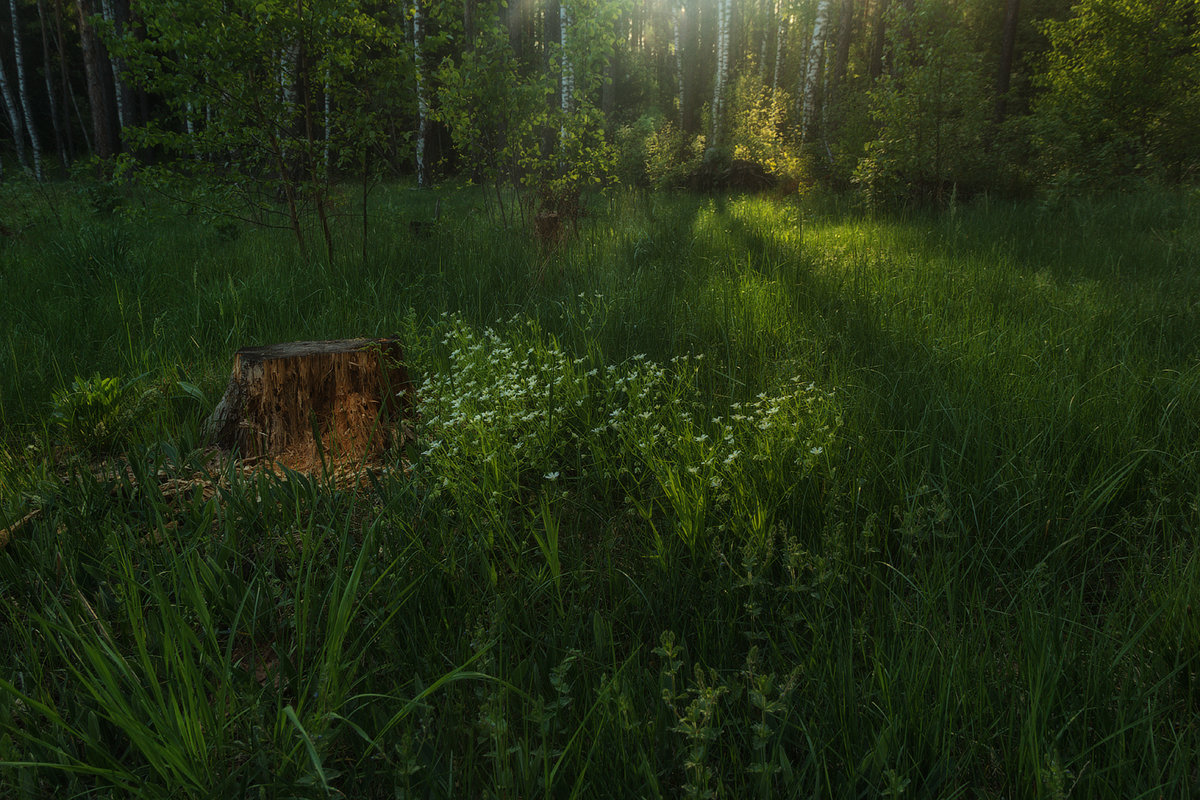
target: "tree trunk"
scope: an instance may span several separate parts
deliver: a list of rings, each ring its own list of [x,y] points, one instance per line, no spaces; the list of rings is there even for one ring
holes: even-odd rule
[[[783,14],[783,9],[778,4],[780,0],[777,0],[776,14],[777,18],[775,57],[771,88],[773,98],[777,97],[784,52],[784,45],[786,38],[787,17]]]
[[[830,0],[820,0],[818,6],[808,53],[803,85],[801,89],[801,136],[803,141],[814,138],[818,128],[820,80],[825,41],[827,36]]]
[[[1003,40],[1000,60],[995,87],[996,99],[994,113],[994,121],[997,126],[1004,122],[1007,112],[1007,98],[1010,88],[1020,4],[1020,0],[1007,0],[1005,20],[1003,30]]]
[[[824,100],[824,106],[828,109],[837,105],[840,95],[841,86],[847,73],[849,55],[855,20],[854,0],[842,0],[837,41],[835,49],[833,69],[831,71],[828,86],[828,93]]]
[[[685,106],[685,71],[682,44],[681,29],[685,12],[685,7],[681,1],[675,3],[672,8],[673,36],[677,83],[677,99],[678,111],[680,116],[679,120],[681,131],[686,125],[684,114]]]
[[[463,0],[462,5],[464,40],[464,45],[463,49],[466,51],[473,49],[476,36],[475,13],[475,6],[476,0]]]
[[[18,105],[17,99],[13,93],[2,60],[0,60],[0,90],[13,133],[13,139],[19,163],[23,169],[28,170],[29,165],[24,145],[24,135],[21,110]]]
[[[67,154],[65,149],[59,110],[53,83],[51,54],[44,0],[37,0],[37,6],[42,44],[43,68],[55,144],[62,166],[66,169],[69,165]]]
[[[412,8],[413,20],[413,49],[417,99],[418,103],[418,129],[415,150],[417,181],[419,188],[428,188],[430,183],[428,166],[426,156],[426,149],[429,132],[429,110],[427,82],[424,52],[424,22],[423,9],[421,0],[414,0]]]
[[[681,55],[683,66],[683,96],[681,106],[682,129],[685,134],[692,135],[699,133],[701,124],[700,108],[702,103],[703,87],[699,78],[702,73],[702,39],[701,12],[702,4],[696,0],[680,0],[684,7]]]
[[[886,12],[890,0],[875,0],[874,11],[874,19],[872,25],[872,38],[868,62],[868,73],[873,83],[883,74],[883,65],[886,40]]]
[[[507,6],[506,21],[510,48],[519,64],[524,61],[523,43],[523,35],[525,11],[525,6],[523,0],[510,0]]]
[[[711,108],[712,120],[712,138],[709,144],[710,149],[721,146],[724,135],[725,102],[727,91],[727,83],[732,0],[718,0],[717,13],[717,44],[713,99]]]
[[[55,42],[58,54],[60,74],[61,110],[68,163],[75,158],[75,148],[73,134],[73,127],[70,121],[69,107],[75,105],[74,97],[71,91],[69,78],[70,72],[66,51],[63,27],[61,0],[55,0],[54,10],[55,26]],[[84,135],[86,140],[86,126],[84,126]]]
[[[136,113],[136,106],[131,88],[125,78],[125,69],[124,60],[109,53],[109,62],[114,82],[114,94],[119,131],[137,124]],[[126,33],[130,15],[129,0],[102,0],[102,15],[106,22],[111,25],[116,36],[120,37]]]
[[[10,12],[13,30],[13,43],[20,103],[23,113],[26,131],[29,137],[32,151],[35,177],[40,183],[44,178],[40,141],[33,118],[31,101],[28,94],[23,59],[19,17],[17,9],[16,0],[9,0]]]
[[[102,161],[112,157],[119,149],[119,140],[116,134],[115,115],[115,102],[105,50],[90,22],[93,13],[92,0],[78,0],[80,34],[92,121],[95,153]]]
[[[559,6],[560,66],[560,108],[565,118],[574,108],[575,76],[573,61],[573,45],[571,39],[572,16],[567,6],[567,0],[560,0]]]
[[[399,343],[393,339],[352,339],[320,342],[301,342],[240,349],[235,356],[231,377],[223,398],[205,424],[205,434],[221,448],[238,450],[242,458],[269,457],[297,469],[318,467],[323,460],[362,461],[380,456],[386,448],[412,436],[403,426],[411,421],[416,404]]]

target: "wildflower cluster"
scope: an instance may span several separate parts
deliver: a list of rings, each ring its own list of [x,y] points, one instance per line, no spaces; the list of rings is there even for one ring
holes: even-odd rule
[[[600,495],[623,497],[648,519],[666,519],[691,549],[709,526],[764,534],[780,504],[795,493],[806,476],[829,467],[829,453],[839,421],[832,394],[796,377],[777,393],[763,392],[750,402],[733,404],[726,414],[714,416],[701,399],[697,380],[703,356],[678,356],[664,366],[639,353],[620,364],[598,365],[585,358],[573,358],[529,321],[503,335],[490,327],[480,333],[453,317],[442,340],[447,360],[420,387],[424,420],[419,471],[435,485],[451,491],[458,500],[487,505],[490,518],[531,502],[530,491],[561,494],[585,483],[600,487]]]

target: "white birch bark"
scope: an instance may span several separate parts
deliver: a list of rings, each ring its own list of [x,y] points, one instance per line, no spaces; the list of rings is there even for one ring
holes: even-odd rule
[[[28,170],[29,166],[24,145],[24,133],[21,114],[11,88],[2,60],[0,60],[0,90],[13,134],[13,139],[19,162],[23,169]]]
[[[830,0],[820,0],[818,7],[808,54],[803,84],[801,88],[801,138],[806,138],[810,129],[817,123],[814,117],[824,45],[827,34],[829,14]]]
[[[429,186],[429,177],[425,151],[429,125],[429,105],[424,53],[424,21],[421,0],[414,0],[412,7],[413,33],[413,50],[418,108],[418,131],[415,150],[418,186],[423,188]]]
[[[573,107],[574,85],[574,69],[571,57],[571,30],[572,16],[568,10],[566,0],[560,0],[559,7],[559,23],[561,62],[560,70],[561,74],[560,105],[563,116],[563,121],[560,127],[560,147],[565,147],[568,137],[567,118]]]
[[[717,53],[717,69],[714,84],[714,94],[712,106],[712,140],[709,147],[718,147],[722,140],[726,90],[732,0],[718,0],[718,30]]]
[[[16,66],[18,90],[21,109],[23,113],[25,129],[30,141],[33,157],[35,177],[40,183],[43,179],[42,157],[39,138],[33,121],[31,105],[27,90],[22,53],[19,18],[16,4],[16,0],[9,0],[12,28],[14,55]],[[14,127],[15,138],[19,136],[16,125]]]
[[[571,49],[572,45],[570,40],[572,19],[565,0],[561,0],[559,7],[560,21],[561,69],[562,80],[561,103],[561,110],[567,115],[572,109],[575,84],[574,68],[571,56]]]
[[[122,131],[131,124],[128,92],[128,88],[123,79],[124,73],[123,59],[113,56],[109,53],[110,66],[114,77],[114,93],[115,97],[119,130]],[[119,37],[123,32],[123,27],[116,14],[112,0],[102,0],[101,13],[104,20],[113,27],[115,34]]]

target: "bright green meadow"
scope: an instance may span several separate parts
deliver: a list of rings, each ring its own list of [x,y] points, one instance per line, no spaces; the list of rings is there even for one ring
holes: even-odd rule
[[[0,564],[0,796],[17,798],[1020,797],[1200,797],[1200,193],[1168,190],[1039,205],[982,198],[944,210],[872,217],[834,198],[707,197],[627,192],[593,196],[577,231],[555,246],[501,223],[478,190],[377,188],[365,229],[353,193],[345,198],[331,262],[317,243],[302,257],[289,232],[258,229],[106,188],[10,183],[0,199],[10,236],[0,239],[0,528],[15,526]],[[399,335],[419,394],[416,442],[355,486],[323,474],[248,474],[214,464],[199,431],[223,390],[236,348],[287,340]]]

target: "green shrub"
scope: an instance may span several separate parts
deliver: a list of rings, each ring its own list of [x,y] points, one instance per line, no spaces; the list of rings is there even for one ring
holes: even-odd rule
[[[152,408],[159,393],[157,389],[139,390],[140,379],[123,382],[118,378],[95,375],[87,378],[76,378],[69,387],[55,392],[52,401],[51,419],[65,444],[80,452],[92,455],[105,455],[116,451],[125,443],[138,424]]]

